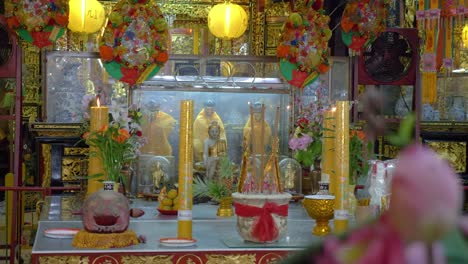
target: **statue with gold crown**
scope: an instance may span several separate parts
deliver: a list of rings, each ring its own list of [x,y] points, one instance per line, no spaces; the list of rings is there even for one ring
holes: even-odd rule
[[[224,126],[222,120],[216,112],[215,109],[216,103],[212,100],[207,100],[204,104],[204,108],[200,111],[196,118],[194,122],[193,131],[193,138],[194,158],[194,162],[198,162],[203,161],[204,144],[205,140],[209,138],[208,132],[210,124],[214,121],[216,121],[219,127],[219,137],[225,141],[227,146],[226,134]]]
[[[172,156],[172,147],[169,142],[168,138],[173,129],[177,122],[172,116],[160,110],[160,105],[156,101],[152,100],[147,104],[148,113],[144,113],[143,117],[142,132],[144,137],[146,137],[147,141],[140,149],[141,153],[154,155],[161,156]]]
[[[249,148],[251,152],[261,156],[265,155],[270,148],[271,148],[272,134],[270,126],[266,120],[265,117],[264,105],[258,101],[254,103],[252,108],[253,112],[246,123],[243,129],[243,142],[250,144]],[[252,141],[251,138],[252,134],[253,136]]]

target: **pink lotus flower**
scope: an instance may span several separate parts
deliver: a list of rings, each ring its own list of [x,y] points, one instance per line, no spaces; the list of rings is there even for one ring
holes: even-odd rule
[[[448,231],[452,228],[456,226],[461,211],[462,199],[462,189],[457,176],[448,163],[442,159],[432,150],[419,144],[415,144],[408,147],[400,152],[395,170],[393,176],[391,188],[391,198],[389,212],[390,221],[403,238],[409,242],[418,240],[429,243],[439,239]]]

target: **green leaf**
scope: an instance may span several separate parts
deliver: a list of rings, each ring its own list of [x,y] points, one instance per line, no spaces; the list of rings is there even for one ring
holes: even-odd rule
[[[391,134],[387,136],[387,140],[393,145],[400,147],[404,147],[408,145],[412,142],[413,138],[413,131],[415,124],[415,122],[416,118],[414,113],[409,113],[411,114],[406,115],[404,119],[401,121],[398,132],[396,133]]]

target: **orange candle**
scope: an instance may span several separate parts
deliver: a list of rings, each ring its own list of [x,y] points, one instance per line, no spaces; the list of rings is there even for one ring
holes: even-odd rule
[[[335,165],[335,137],[335,121],[334,114],[336,109],[334,107],[333,109],[325,111],[324,116],[324,120],[323,124],[324,128],[323,138],[322,159],[322,181],[328,178],[329,180],[329,190],[330,194],[335,194],[336,181],[334,163]]]
[[[105,172],[103,168],[102,160],[97,156],[90,156],[88,163],[88,175],[92,176],[101,173],[104,175],[97,178],[88,179],[87,196],[103,188],[103,184],[99,181],[105,179]],[[101,106],[98,97],[97,102],[97,106],[92,106],[90,109],[90,132],[99,131],[103,126],[108,125],[108,106]],[[90,151],[96,151],[95,147],[90,147]]]

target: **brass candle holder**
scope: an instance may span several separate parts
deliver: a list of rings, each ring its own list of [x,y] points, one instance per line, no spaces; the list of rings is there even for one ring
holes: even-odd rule
[[[328,234],[332,231],[329,225],[329,220],[333,219],[334,215],[335,196],[331,195],[308,195],[304,197],[302,202],[303,206],[306,210],[309,216],[315,220],[316,224],[312,231],[313,234],[319,236],[323,236]]]

